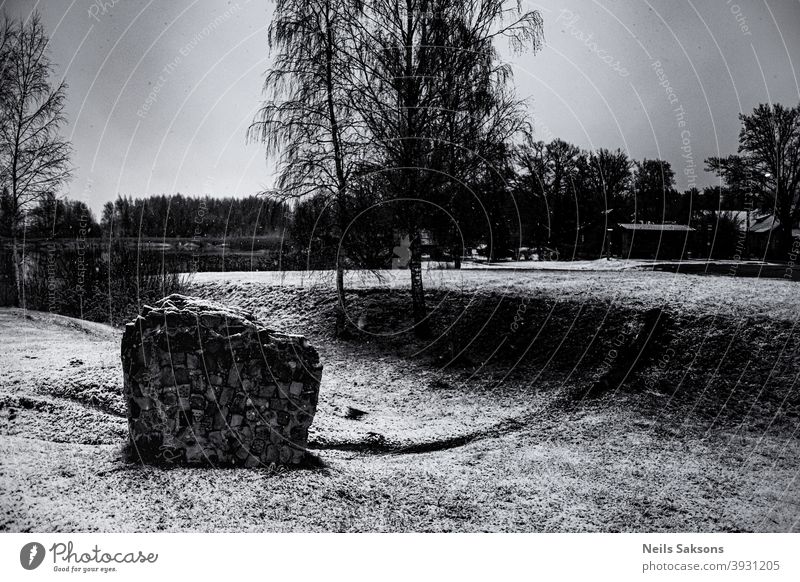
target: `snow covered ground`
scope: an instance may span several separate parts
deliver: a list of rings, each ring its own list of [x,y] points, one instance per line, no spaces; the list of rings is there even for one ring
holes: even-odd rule
[[[422,272],[426,289],[472,293],[489,292],[504,294],[551,295],[560,300],[596,301],[655,307],[672,307],[697,313],[728,314],[735,316],[761,315],[794,321],[800,319],[800,303],[797,283],[780,279],[763,279],[728,276],[704,276],[648,271],[629,268],[619,271],[569,270],[507,270],[497,269],[427,270]],[[220,284],[220,293],[240,285],[248,285],[254,297],[271,287],[332,288],[335,283],[334,273],[330,271],[267,271],[249,272],[206,272],[194,274],[192,280],[195,285]],[[410,286],[408,270],[388,270],[375,273],[368,271],[347,271],[345,286],[349,289],[406,289]]]
[[[799,355],[795,326],[800,313],[796,283],[641,271],[510,271],[474,270],[425,272],[429,287],[480,325],[496,305],[510,305],[509,318],[526,297],[524,317],[536,339],[527,361],[506,381],[502,362],[488,367],[480,359],[447,368],[409,353],[417,349],[407,337],[394,342],[377,336],[337,341],[326,332],[335,301],[332,273],[198,273],[190,291],[224,303],[245,305],[267,319],[307,334],[320,349],[326,367],[310,444],[328,467],[279,473],[221,468],[162,469],[127,463],[120,451],[127,429],[120,389],[119,329],[43,313],[0,308],[0,487],[0,531],[789,531],[797,526],[799,445],[794,434],[800,412],[795,386]],[[580,396],[624,323],[651,306],[663,307],[676,326],[669,347],[628,379],[626,387],[593,399]],[[408,272],[348,273],[353,310],[385,312],[389,296],[402,316]],[[492,352],[496,342],[515,341],[507,323],[499,319],[481,349]],[[348,405],[367,412],[362,420],[347,419]],[[387,452],[374,447],[381,443],[397,447]]]

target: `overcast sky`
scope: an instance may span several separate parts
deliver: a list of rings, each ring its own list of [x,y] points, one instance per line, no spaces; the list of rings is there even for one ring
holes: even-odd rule
[[[74,144],[76,172],[68,196],[87,200],[95,211],[119,193],[136,196],[165,193],[247,195],[272,186],[272,172],[259,145],[246,145],[245,132],[259,104],[263,74],[270,64],[265,35],[273,4],[262,0],[209,1],[81,0],[0,0],[3,10],[17,18],[38,9],[50,35],[52,58],[69,85],[67,133]],[[530,108],[539,139],[563,138],[584,148],[624,148],[632,158],[664,158],[673,165],[681,190],[695,181],[699,187],[715,181],[703,171],[705,157],[735,152],[739,127],[737,115],[763,102],[800,103],[796,64],[800,64],[800,2],[793,0],[754,2],[718,0],[562,0],[552,3],[525,3],[541,10],[545,23],[546,46],[538,55],[502,53],[514,64],[517,93],[531,100]]]

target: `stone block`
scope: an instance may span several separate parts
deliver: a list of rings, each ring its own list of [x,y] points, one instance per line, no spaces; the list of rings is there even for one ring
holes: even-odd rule
[[[303,336],[288,335],[269,329],[248,312],[181,295],[171,295],[152,307],[145,307],[138,318],[126,326],[121,351],[124,379],[124,394],[128,407],[129,440],[135,453],[145,462],[236,465],[254,467],[275,463],[294,464],[302,462],[310,427],[315,412],[322,371],[317,352]]]

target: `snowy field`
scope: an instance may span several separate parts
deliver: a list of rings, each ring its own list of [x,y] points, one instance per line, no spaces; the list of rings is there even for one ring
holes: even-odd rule
[[[800,446],[795,437],[800,410],[794,382],[800,364],[797,287],[791,282],[679,275],[660,272],[430,270],[425,278],[442,318],[466,305],[466,334],[488,332],[473,343],[469,361],[443,367],[435,356],[421,357],[413,338],[383,339],[377,335],[338,341],[328,333],[335,298],[331,273],[198,273],[189,292],[252,309],[267,321],[308,335],[320,351],[325,369],[309,446],[326,466],[274,474],[262,469],[192,468],[162,469],[130,463],[121,452],[127,431],[119,359],[120,330],[45,313],[0,309],[0,526],[2,531],[792,531],[798,528]],[[590,399],[585,392],[623,327],[651,306],[662,307],[676,325],[663,351],[644,363],[617,389]],[[406,270],[379,274],[348,273],[351,309],[406,318]],[[496,298],[511,298],[509,318],[525,298],[531,341],[526,360],[486,362],[483,355],[499,341],[512,345]],[[348,406],[367,412],[359,421],[347,417]]]

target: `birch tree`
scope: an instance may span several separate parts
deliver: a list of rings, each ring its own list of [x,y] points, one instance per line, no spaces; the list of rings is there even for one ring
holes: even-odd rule
[[[507,38],[514,49],[539,49],[542,36],[542,19],[537,11],[522,11],[520,4],[498,0],[365,0],[354,23],[358,26],[356,58],[358,81],[354,96],[356,107],[368,134],[374,158],[382,165],[391,198],[418,203],[403,205],[396,218],[399,227],[409,239],[412,310],[417,334],[428,335],[427,316],[421,264],[423,231],[430,213],[430,203],[442,201],[443,176],[468,183],[484,172],[489,152],[503,150],[500,144],[515,133],[520,123],[521,110],[509,87],[510,69],[499,62],[495,41]]]
[[[48,53],[48,39],[38,14],[34,13],[25,21],[5,26],[3,40],[5,45],[3,90],[0,94],[0,158],[2,165],[0,172],[8,210],[12,242],[14,273],[18,301],[24,308],[24,292],[21,250],[18,239],[24,224],[26,212],[38,201],[47,195],[56,193],[71,176],[71,144],[60,135],[66,120],[64,113],[67,86],[64,82],[54,83],[51,78],[55,72]]]
[[[269,28],[268,43],[273,55],[273,65],[266,74],[264,89],[266,99],[248,133],[251,138],[266,143],[268,156],[276,156],[279,168],[276,195],[284,201],[322,194],[327,197],[334,216],[335,229],[327,234],[341,245],[348,218],[347,200],[350,193],[349,184],[358,159],[354,117],[350,105],[349,79],[351,62],[349,55],[349,28],[352,11],[348,0],[281,0],[276,3],[274,16]],[[336,264],[336,285],[338,301],[336,313],[336,334],[344,333],[346,318],[346,300],[344,282],[346,255],[344,246],[340,246]]]

